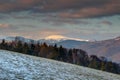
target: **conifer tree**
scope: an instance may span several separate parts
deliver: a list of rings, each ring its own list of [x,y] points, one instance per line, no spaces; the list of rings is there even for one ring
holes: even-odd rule
[[[105,62],[102,61],[101,64],[101,69],[102,71],[106,71]]]

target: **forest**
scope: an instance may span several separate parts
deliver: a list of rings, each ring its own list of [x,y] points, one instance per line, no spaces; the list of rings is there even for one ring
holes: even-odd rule
[[[102,56],[103,57],[98,57],[95,55],[88,55],[87,52],[81,49],[68,49],[61,46],[57,46],[57,44],[53,45],[49,45],[45,43],[39,43],[35,44],[31,43],[26,43],[19,40],[20,41],[16,40],[13,41],[9,42],[8,42],[3,39],[1,43],[0,44],[0,49],[5,50],[7,50],[17,52],[24,54],[31,55],[35,56],[40,57],[56,60],[60,61],[74,64],[87,67],[96,69],[109,72],[113,73],[120,74],[120,65],[114,62],[106,60],[108,59],[106,58]]]

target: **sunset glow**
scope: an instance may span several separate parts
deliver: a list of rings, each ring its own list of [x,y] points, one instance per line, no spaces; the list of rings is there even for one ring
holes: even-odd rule
[[[0,36],[21,36],[34,39],[39,39],[46,38],[46,36],[56,35],[58,36],[52,36],[52,38],[54,37],[55,39],[62,38],[70,38],[90,40],[103,40],[112,38],[116,37],[120,35],[120,26],[119,28],[120,22],[120,14],[119,16],[120,10],[120,0],[98,0],[100,1],[92,0],[51,0],[53,1],[43,0],[0,0]]]

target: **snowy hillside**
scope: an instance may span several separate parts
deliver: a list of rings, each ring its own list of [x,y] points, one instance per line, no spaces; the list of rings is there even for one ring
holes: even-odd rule
[[[104,72],[92,69],[87,68],[74,65],[66,63],[55,61],[47,59],[35,57],[18,53],[8,51],[0,50],[0,80],[120,80],[120,76],[115,74]]]

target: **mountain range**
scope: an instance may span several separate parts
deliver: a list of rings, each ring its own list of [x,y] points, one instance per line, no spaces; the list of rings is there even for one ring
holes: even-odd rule
[[[120,37],[118,37],[111,39],[99,41],[91,41],[82,39],[78,39],[63,37],[61,36],[60,40],[59,38],[55,38],[55,39],[52,37],[48,37],[44,39],[36,40],[34,40],[18,36],[16,37],[4,37],[5,40],[8,41],[21,40],[19,41],[30,43],[36,43],[34,44],[39,43],[44,43],[44,42],[51,45],[57,44],[59,46],[61,45],[66,48],[73,48],[82,49],[84,50],[90,55],[104,56],[108,58],[108,59],[113,61],[116,62],[120,63],[120,57],[119,59],[120,55]],[[2,41],[2,38],[1,39]]]
[[[56,44],[61,45],[67,48],[76,48],[85,50],[87,53],[91,55],[104,56],[108,58],[110,61],[112,58],[112,61],[119,62],[120,64],[120,57],[119,59],[120,55],[120,37],[115,38],[106,40],[98,41],[86,41],[88,42],[84,41],[80,41],[70,40],[66,40],[58,43]]]

